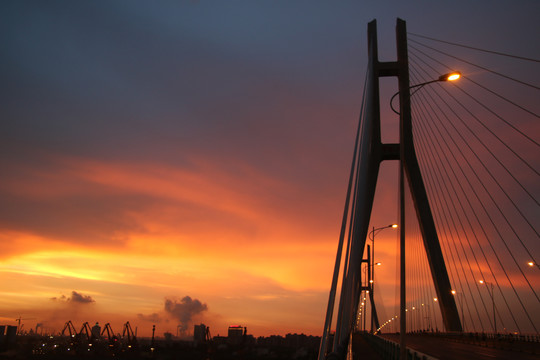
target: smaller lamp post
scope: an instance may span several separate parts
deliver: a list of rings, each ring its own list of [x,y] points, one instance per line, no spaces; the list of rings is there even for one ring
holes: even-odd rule
[[[494,330],[495,334],[497,334],[496,315],[496,310],[494,298],[494,287],[493,283],[488,282],[484,280],[479,280],[479,283],[482,284],[490,285],[491,287],[491,292],[489,291],[489,287],[487,287],[488,292],[492,300],[493,314],[493,318]]]

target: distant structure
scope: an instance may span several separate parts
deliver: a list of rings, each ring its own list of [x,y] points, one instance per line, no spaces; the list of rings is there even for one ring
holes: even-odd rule
[[[204,343],[206,342],[208,329],[204,324],[199,324],[201,325],[194,325],[194,340],[195,344],[199,344]]]
[[[229,345],[241,345],[247,332],[247,328],[243,327],[240,325],[230,325],[228,329],[228,336],[227,341]]]
[[[98,322],[96,322],[94,326],[93,326],[91,330],[91,334],[92,338],[97,339],[99,339],[101,336],[101,328]]]
[[[16,339],[17,331],[18,327],[17,326],[5,325],[1,325],[0,328],[0,351],[4,351],[14,346]]]

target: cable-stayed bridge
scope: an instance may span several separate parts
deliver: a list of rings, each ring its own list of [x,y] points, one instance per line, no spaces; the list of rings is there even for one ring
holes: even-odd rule
[[[383,337],[390,338],[400,345],[393,358],[405,358],[408,346],[422,347],[433,341],[433,333],[449,340],[438,346],[439,350],[452,347],[450,340],[481,339],[488,343],[520,342],[533,344],[520,349],[528,354],[537,352],[540,326],[540,288],[540,149],[539,60],[490,50],[407,32],[405,22],[398,19],[396,28],[397,60],[379,61],[375,20],[368,24],[368,64],[360,117],[320,352],[319,359],[364,358],[368,346],[353,348],[357,334],[368,337],[368,342],[378,342]],[[372,224],[372,211],[381,162],[394,161],[399,163],[397,245],[399,278],[395,281],[399,298],[389,304],[377,302],[378,283],[374,275],[376,269],[375,234],[389,227]],[[399,120],[399,142],[386,143],[381,140],[381,127],[390,113],[391,108]],[[394,95],[387,99],[380,95],[381,78],[395,78],[398,85]],[[458,81],[449,81],[448,75],[456,71],[462,75]]]

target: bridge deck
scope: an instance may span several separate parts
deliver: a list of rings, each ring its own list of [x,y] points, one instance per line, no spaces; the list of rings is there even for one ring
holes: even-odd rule
[[[486,360],[499,359],[515,360],[517,358],[524,360],[536,360],[540,359],[540,354],[538,351],[538,343],[528,344],[524,347],[514,343],[514,349],[509,351],[508,346],[501,344],[501,347],[507,347],[507,349],[496,348],[456,341],[448,338],[429,335],[407,335],[406,341],[407,347],[441,360],[470,359]],[[371,347],[372,345],[364,339],[361,341],[353,338],[353,345],[354,359],[372,359],[368,357],[363,357],[363,351],[367,348],[361,344],[365,344]],[[399,334],[384,334],[383,338],[399,343]],[[361,335],[359,333],[357,337],[362,338],[370,335]],[[356,350],[354,344],[358,344]]]

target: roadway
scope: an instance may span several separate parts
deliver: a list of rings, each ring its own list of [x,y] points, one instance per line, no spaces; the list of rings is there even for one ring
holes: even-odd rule
[[[507,360],[540,360],[540,354],[533,354],[525,352],[508,350],[454,341],[446,338],[424,335],[407,335],[406,341],[407,347],[423,353],[441,360],[471,359],[480,360],[492,360],[496,359]],[[399,335],[395,334],[384,334],[382,337],[399,343]]]

